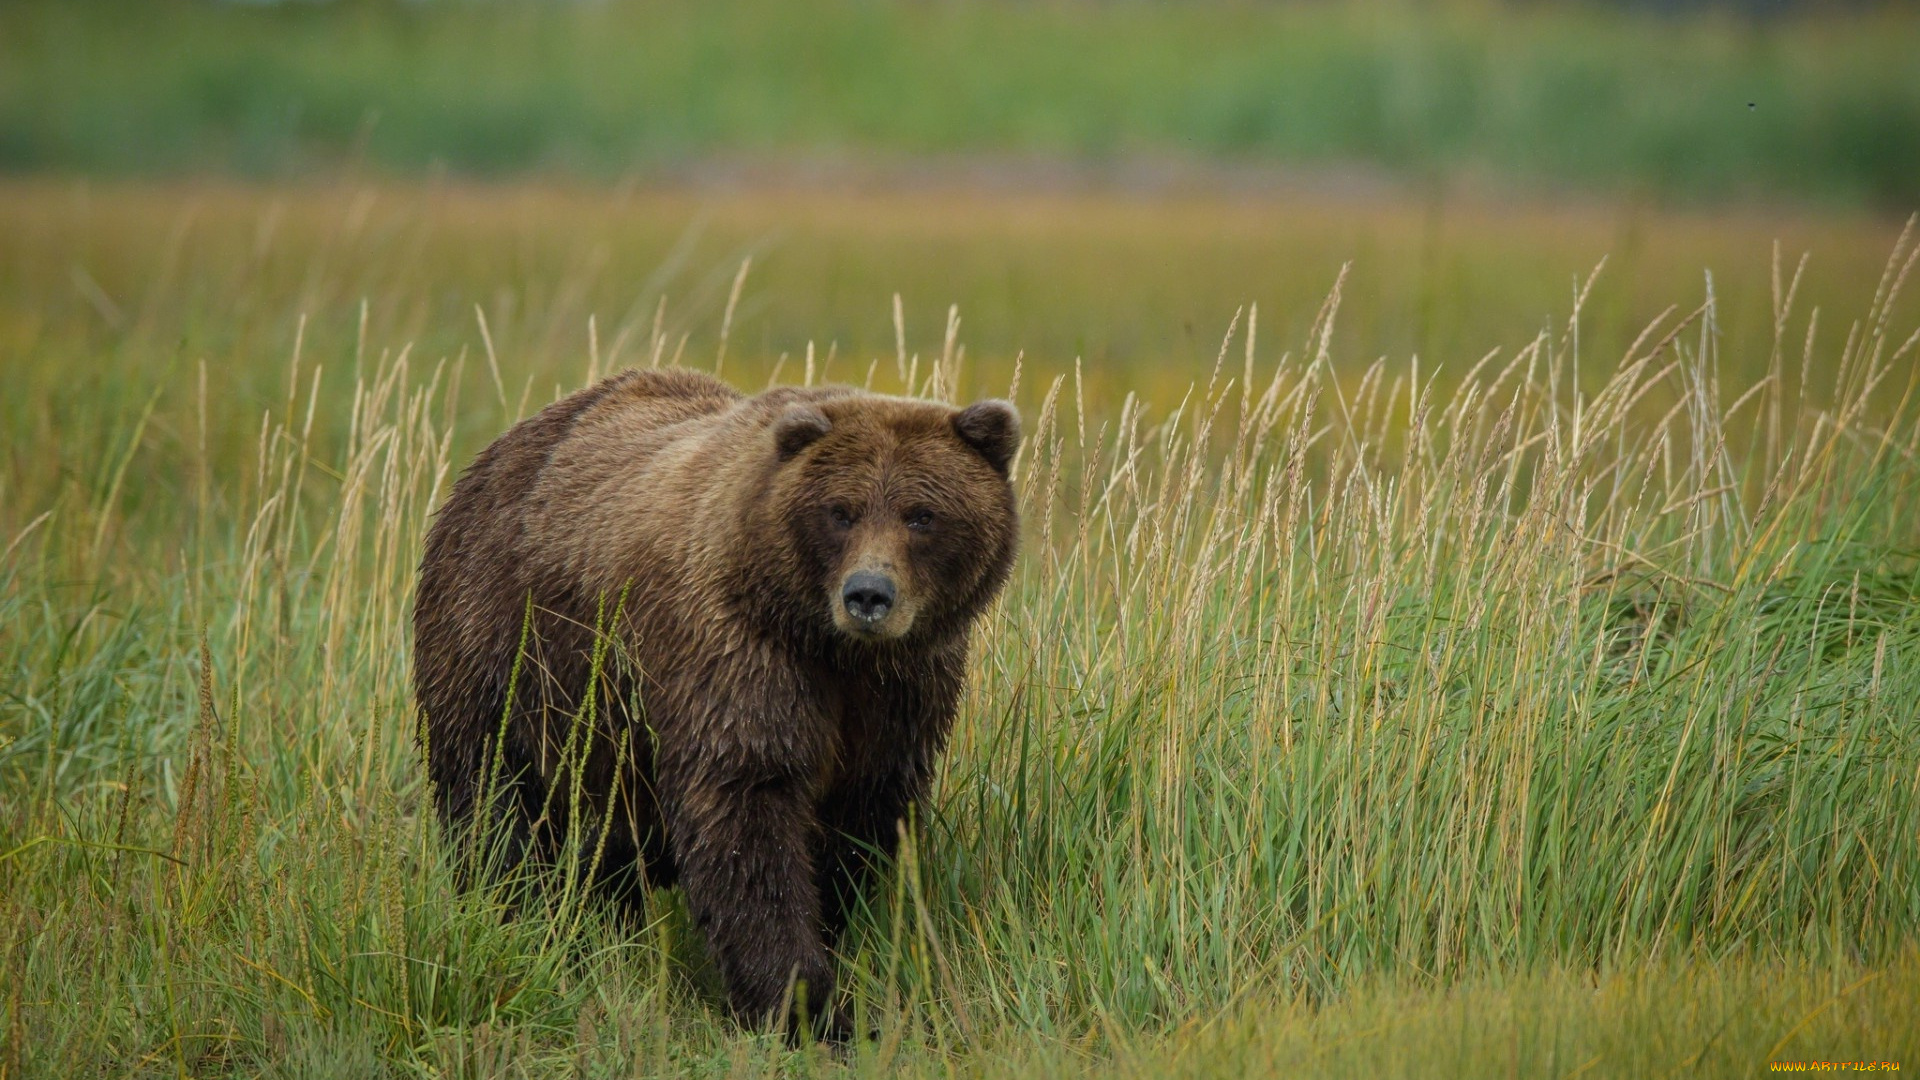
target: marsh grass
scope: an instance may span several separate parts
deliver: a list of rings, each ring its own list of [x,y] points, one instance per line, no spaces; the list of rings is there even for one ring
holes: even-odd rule
[[[0,796],[0,1073],[552,1075],[1093,1071],[1143,1075],[1380,1069],[1408,1074],[1750,1072],[1770,1058],[1897,1058],[1913,1049],[1920,852],[1920,365],[1892,312],[1920,249],[1905,235],[1864,315],[1841,330],[1795,308],[1800,269],[1775,260],[1771,353],[1759,380],[1722,386],[1717,301],[1658,319],[1622,357],[1582,356],[1579,314],[1441,385],[1417,365],[1344,370],[1333,349],[1344,277],[1301,342],[1273,349],[1252,309],[1237,315],[1213,366],[1181,399],[1089,410],[1081,371],[1013,376],[1030,432],[1016,471],[1027,541],[1015,584],[981,629],[963,717],[927,815],[857,922],[842,959],[846,989],[881,1038],[845,1063],[743,1035],[720,1018],[696,939],[673,893],[654,894],[639,921],[618,921],[573,879],[516,911],[497,890],[458,891],[459,858],[436,833],[413,735],[405,632],[415,557],[429,516],[471,448],[455,435],[478,414],[501,426],[520,411],[493,355],[433,359],[362,333],[347,375],[295,350],[245,458],[208,453],[204,434],[227,404],[200,388],[191,414],[131,408],[105,435],[98,469],[2,491]],[[200,442],[186,514],[129,522],[125,478],[149,422]],[[955,331],[936,354],[883,357],[866,370],[876,387],[939,396],[967,377]],[[639,355],[672,356],[657,335]]]

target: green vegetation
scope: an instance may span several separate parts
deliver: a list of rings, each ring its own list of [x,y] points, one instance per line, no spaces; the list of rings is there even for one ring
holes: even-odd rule
[[[552,169],[605,176],[716,157],[776,160],[983,154],[1101,163],[1174,158],[1380,169],[1424,181],[1486,176],[1697,199],[1788,194],[1909,206],[1920,192],[1920,16],[1902,6],[1751,22],[1714,12],[1667,19],[1594,7],[1460,3],[925,4],[840,0],[824,3],[297,3],[87,2],[0,7],[0,168],[42,170],[288,173],[361,161],[401,172],[444,165],[463,174]]]
[[[1872,294],[1899,220],[1835,213],[1673,212],[1644,207],[1284,192],[1272,197],[995,192],[948,186],[848,193],[778,185],[708,193],[681,187],[618,189],[515,183],[237,185],[34,180],[0,184],[0,359],[58,354],[72,365],[16,364],[0,414],[49,445],[85,455],[98,449],[28,409],[41,394],[87,410],[140,406],[157,387],[176,395],[205,358],[214,394],[234,404],[208,418],[216,440],[253,440],[259,412],[284,395],[270,358],[288,356],[304,316],[307,353],[339,371],[364,333],[436,357],[482,350],[474,309],[482,308],[515,401],[578,383],[592,319],[608,364],[641,361],[657,315],[672,352],[712,357],[740,263],[752,260],[730,328],[730,364],[786,362],[783,378],[799,373],[810,341],[833,379],[861,381],[874,357],[896,352],[892,297],[900,295],[908,351],[938,351],[950,305],[959,305],[969,392],[1003,388],[1020,353],[1061,366],[1083,359],[1090,403],[1111,412],[1129,390],[1171,402],[1216,358],[1219,334],[1240,304],[1257,303],[1268,340],[1299,341],[1310,331],[1328,287],[1351,264],[1333,346],[1350,366],[1384,357],[1453,379],[1495,347],[1511,353],[1564,314],[1575,290],[1604,258],[1580,330],[1587,356],[1620,356],[1653,318],[1713,283],[1727,375],[1742,384],[1764,377],[1772,341],[1770,264],[1776,242],[1789,262],[1809,254],[1799,303],[1834,320]],[[133,476],[164,482],[183,462],[141,458]],[[475,417],[461,435],[481,435],[495,418]],[[1589,363],[1583,375],[1595,389],[1604,366]],[[1920,314],[1910,295],[1895,316]]]
[[[638,927],[564,892],[537,918],[503,919],[493,898],[455,892],[412,746],[405,629],[415,554],[432,505],[473,450],[561,383],[659,355],[714,366],[747,387],[810,369],[721,261],[699,335],[654,306],[661,283],[605,282],[595,243],[649,227],[640,211],[539,191],[167,191],[14,186],[0,203],[0,349],[8,391],[0,405],[0,1074],[534,1075],[1034,1074],[1752,1075],[1771,1059],[1920,1059],[1920,367],[1900,286],[1916,258],[1908,237],[1885,277],[1827,279],[1760,261],[1763,307],[1742,318],[1682,278],[1641,340],[1596,353],[1604,283],[1551,322],[1447,300],[1501,350],[1372,364],[1376,341],[1345,301],[1381,287],[1356,270],[1291,330],[1302,282],[1254,315],[1226,312],[1199,367],[1007,356],[916,326],[903,349],[846,344],[826,374],[891,390],[1010,390],[1030,423],[1019,473],[1028,541],[1016,582],[983,635],[960,729],[921,835],[861,916],[843,961],[846,986],[883,1038],[844,1062],[739,1034],[716,1013],[695,937],[671,891]],[[1060,252],[1051,272],[1099,283],[1113,265],[1100,249]],[[915,249],[877,213],[861,242]],[[1665,219],[1648,227],[1666,243],[1702,243]],[[1854,289],[1814,314],[1810,289]],[[1478,257],[1512,259],[1493,232]]]

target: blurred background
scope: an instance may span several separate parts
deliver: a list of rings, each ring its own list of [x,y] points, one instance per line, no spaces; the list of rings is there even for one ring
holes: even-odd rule
[[[223,361],[241,391],[256,360],[284,356],[302,315],[317,346],[406,339],[434,356],[489,344],[522,379],[571,385],[594,348],[606,367],[655,350],[713,358],[725,326],[735,364],[800,365],[808,345],[855,381],[878,359],[942,349],[953,306],[976,369],[1003,378],[1014,356],[1085,365],[1096,389],[1184,383],[1211,361],[1234,311],[1258,303],[1267,339],[1297,347],[1345,266],[1339,361],[1465,365],[1568,317],[1577,285],[1606,257],[1584,312],[1583,347],[1608,360],[1666,307],[1716,299],[1728,364],[1762,366],[1771,343],[1775,242],[1787,273],[1811,250],[1802,303],[1864,311],[1899,226],[1920,203],[1920,10],[1910,4],[1769,1],[1059,0],[1052,2],[463,0],[93,1],[0,4],[0,324],[11,357],[54,348],[138,379],[184,355]]]
[[[950,169],[957,159],[1018,184],[1055,169],[1133,186],[1166,182],[1195,164],[1235,167],[1240,185],[1258,185],[1262,168],[1359,169],[1424,184],[1500,180],[1684,200],[1789,197],[1906,207],[1920,191],[1920,64],[1912,5],[1644,0],[1632,3],[1226,2],[772,3],[364,0],[215,3],[97,2],[8,5],[1,26],[0,164],[9,169],[141,174],[220,171],[278,179],[346,166],[491,177],[536,173],[605,179],[873,167]]]

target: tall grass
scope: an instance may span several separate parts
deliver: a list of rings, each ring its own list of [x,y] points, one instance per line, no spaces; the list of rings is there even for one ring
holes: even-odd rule
[[[983,629],[961,725],[925,821],[857,922],[842,967],[857,1010],[882,1032],[848,1064],[863,1073],[1101,1069],[1157,1074],[1309,1066],[1473,1073],[1492,1066],[1641,1076],[1652,1066],[1748,1072],[1770,1057],[1897,1057],[1913,1044],[1920,887],[1920,365],[1891,312],[1920,249],[1904,236],[1866,314],[1843,332],[1796,311],[1799,270],[1776,264],[1772,352],[1759,381],[1722,385],[1715,300],[1657,321],[1623,357],[1582,356],[1578,311],[1513,355],[1491,354],[1443,393],[1420,367],[1348,369],[1332,349],[1344,284],[1336,284],[1306,340],[1277,353],[1243,311],[1208,374],[1178,401],[1089,410],[1081,372],[1014,375],[1032,431],[1016,471],[1028,538],[1016,582]],[[114,427],[96,476],[0,491],[0,682],[0,1069],[8,1076],[82,1072],[517,1075],[825,1070],[834,1062],[742,1036],[718,1019],[696,937],[671,892],[632,926],[575,893],[514,919],[485,893],[460,894],[425,798],[406,686],[406,613],[422,529],[470,448],[453,436],[475,414],[503,424],[521,408],[492,369],[490,400],[460,395],[462,364],[363,336],[349,374],[327,371],[299,345],[245,460],[199,454],[179,530],[150,533],[124,566],[124,480],[148,422],[204,434],[227,403],[202,391],[187,416],[135,410]],[[937,395],[963,379],[953,335],[937,355],[896,354],[866,369],[877,387]]]

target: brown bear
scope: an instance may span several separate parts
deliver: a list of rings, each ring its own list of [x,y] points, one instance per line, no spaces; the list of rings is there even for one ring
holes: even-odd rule
[[[623,372],[555,403],[492,442],[457,482],[426,538],[414,613],[414,684],[438,810],[453,837],[473,839],[487,823],[506,838],[508,860],[552,860],[568,849],[617,895],[633,898],[640,881],[681,885],[739,1018],[799,1030],[799,1002],[808,1001],[828,1037],[847,1035],[846,1013],[834,1006],[830,954],[873,853],[891,853],[901,818],[924,793],[962,695],[970,626],[1002,589],[1016,555],[1018,520],[1007,472],[1021,437],[1015,408],[995,399],[962,408],[841,388],[781,388],[748,398],[713,377],[680,369]]]

